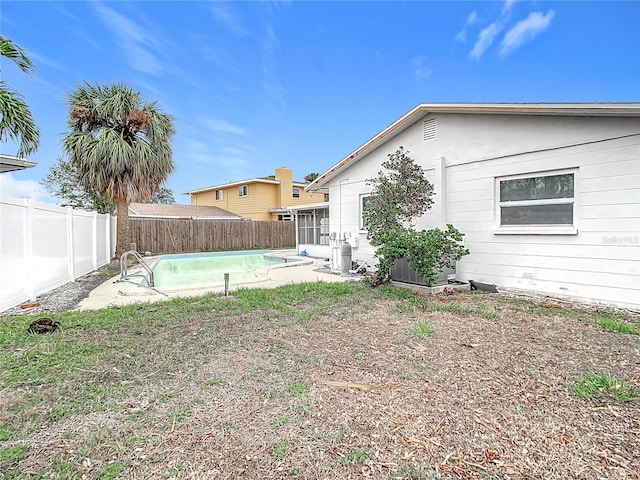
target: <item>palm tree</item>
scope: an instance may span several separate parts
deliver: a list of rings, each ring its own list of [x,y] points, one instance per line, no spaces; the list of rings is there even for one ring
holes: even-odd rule
[[[7,140],[15,140],[19,143],[18,156],[23,157],[37,150],[39,143],[39,132],[29,108],[22,96],[7,85],[4,81],[0,79],[0,138],[3,142]],[[33,70],[34,66],[27,56],[24,50],[6,37],[0,36],[0,56],[11,59],[23,72],[28,73]]]
[[[170,142],[174,134],[173,117],[160,112],[156,102],[145,103],[139,93],[121,84],[95,85],[84,82],[68,95],[70,131],[63,140],[64,150],[79,170],[81,180],[88,191],[93,189],[115,204],[117,209],[117,231],[116,258],[129,249],[128,206],[131,201],[144,201],[152,197],[162,186],[174,169]]]

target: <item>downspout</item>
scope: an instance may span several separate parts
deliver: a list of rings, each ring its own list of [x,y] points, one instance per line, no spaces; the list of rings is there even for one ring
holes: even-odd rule
[[[342,228],[342,192],[341,188],[342,186],[342,182],[347,181],[349,180],[348,176],[347,178],[344,178],[339,181],[339,205],[340,203],[339,212],[339,236],[338,240],[341,241],[343,240],[342,235],[343,235]]]
[[[446,161],[445,157],[440,157],[440,175],[439,182],[440,180],[441,202],[440,217],[439,221],[441,229],[446,229],[447,221],[447,213],[446,190]]]
[[[295,227],[295,233],[296,251],[298,255],[300,254],[299,233],[299,212],[298,210],[294,210],[294,215],[295,221],[294,219]]]

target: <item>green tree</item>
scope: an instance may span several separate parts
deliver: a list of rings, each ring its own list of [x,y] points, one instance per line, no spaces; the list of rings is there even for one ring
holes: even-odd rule
[[[51,195],[58,198],[60,206],[70,206],[74,208],[97,212],[103,214],[113,214],[116,210],[116,206],[93,188],[84,187],[81,181],[81,175],[76,164],[67,159],[60,158],[57,164],[52,165],[47,175],[41,183]],[[171,189],[164,187],[159,187],[153,195],[147,202],[159,204],[175,204],[175,199]]]
[[[36,151],[39,145],[39,131],[34,120],[30,109],[20,94],[7,85],[4,81],[0,79],[0,139],[4,142],[9,140],[18,142],[19,147],[17,154],[20,158]],[[34,66],[23,49],[4,36],[0,36],[0,56],[8,58],[14,62],[23,72],[28,73],[34,70]]]
[[[156,102],[144,103],[140,93],[121,84],[94,85],[85,82],[68,95],[70,132],[65,135],[63,143],[66,154],[79,171],[81,184],[88,191],[94,190],[117,206],[117,229],[116,258],[128,249],[129,241],[128,204],[133,201],[144,202],[151,198],[170,176],[175,167],[172,157],[171,140],[175,133],[173,116],[160,112]]]
[[[428,211],[433,204],[434,187],[425,177],[422,169],[401,146],[396,152],[388,155],[388,160],[381,164],[386,171],[380,171],[377,178],[366,180],[373,187],[371,195],[364,209],[363,216],[369,241],[376,248],[376,256],[379,261],[378,279],[384,279],[388,277],[390,269],[397,260],[404,258],[408,260],[415,271],[424,278],[429,286],[436,281],[438,273],[448,267],[453,267],[456,261],[469,253],[462,244],[463,235],[451,225],[447,225],[447,229],[414,230],[414,221]]]
[[[364,222],[368,230],[368,236],[370,240],[380,233],[396,227],[400,227],[426,213],[433,204],[434,187],[425,177],[422,168],[411,158],[403,147],[399,147],[397,151],[388,155],[388,160],[382,163],[382,167],[387,171],[379,171],[377,178],[367,179],[367,184],[372,186],[372,194],[363,213]]]
[[[94,188],[85,187],[81,181],[81,175],[76,164],[67,159],[61,158],[57,164],[52,165],[47,175],[41,182],[44,186],[48,193],[60,200],[58,205],[65,206],[69,206],[74,208],[97,212],[103,214],[113,214],[115,211],[115,205],[97,192]]]
[[[315,172],[313,172],[308,174],[304,177],[304,181],[308,183],[310,183],[317,179],[319,177],[319,173]]]
[[[159,187],[156,191],[152,196],[147,202],[148,203],[160,204],[164,204],[168,205],[176,203],[172,190],[168,188],[164,187]]]

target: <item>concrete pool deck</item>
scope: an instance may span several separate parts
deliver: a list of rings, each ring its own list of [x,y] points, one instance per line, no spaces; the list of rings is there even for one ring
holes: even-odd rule
[[[149,287],[140,284],[142,276],[145,272],[141,266],[128,267],[128,273],[134,280],[120,280],[120,275],[113,277],[96,288],[78,305],[77,310],[91,310],[135,304],[156,302],[170,300],[174,298],[196,297],[211,293],[224,293],[225,287],[224,282],[217,282],[205,285],[194,285],[183,287]],[[229,284],[229,292],[242,288],[273,288],[284,285],[322,281],[327,282],[342,282],[361,278],[357,276],[348,277],[317,270],[326,270],[327,260],[309,258],[292,255],[290,251],[273,251],[269,255],[295,258],[297,262],[266,268],[258,273],[255,280],[249,281],[243,280],[236,283],[231,276]],[[151,267],[159,257],[144,257],[145,262]]]

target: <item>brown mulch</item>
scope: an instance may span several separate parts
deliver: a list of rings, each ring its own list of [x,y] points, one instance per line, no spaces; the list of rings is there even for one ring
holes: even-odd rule
[[[20,464],[21,472],[38,472],[57,459],[73,457],[84,445],[89,447],[81,461],[87,478],[98,478],[96,472],[115,462],[126,466],[117,478],[378,479],[640,479],[640,402],[618,403],[606,398],[591,400],[577,399],[569,389],[579,374],[590,372],[609,374],[640,387],[640,336],[606,332],[577,311],[570,315],[557,306],[524,304],[499,294],[458,294],[425,298],[422,305],[408,309],[407,302],[373,294],[341,302],[309,322],[292,322],[281,313],[262,311],[222,320],[214,310],[164,333],[177,348],[202,348],[213,323],[223,321],[228,325],[224,338],[211,339],[210,349],[150,378],[134,378],[126,385],[135,393],[119,411],[94,413],[70,418],[32,435],[29,447],[43,455],[31,455]],[[77,439],[99,427],[117,439],[138,438],[139,442],[117,448],[105,443]],[[407,333],[417,321],[427,321],[435,328],[432,337],[418,341]],[[466,311],[429,311],[429,305],[457,305]],[[170,400],[158,402],[158,392],[174,392]],[[64,430],[79,434],[64,439]]]

